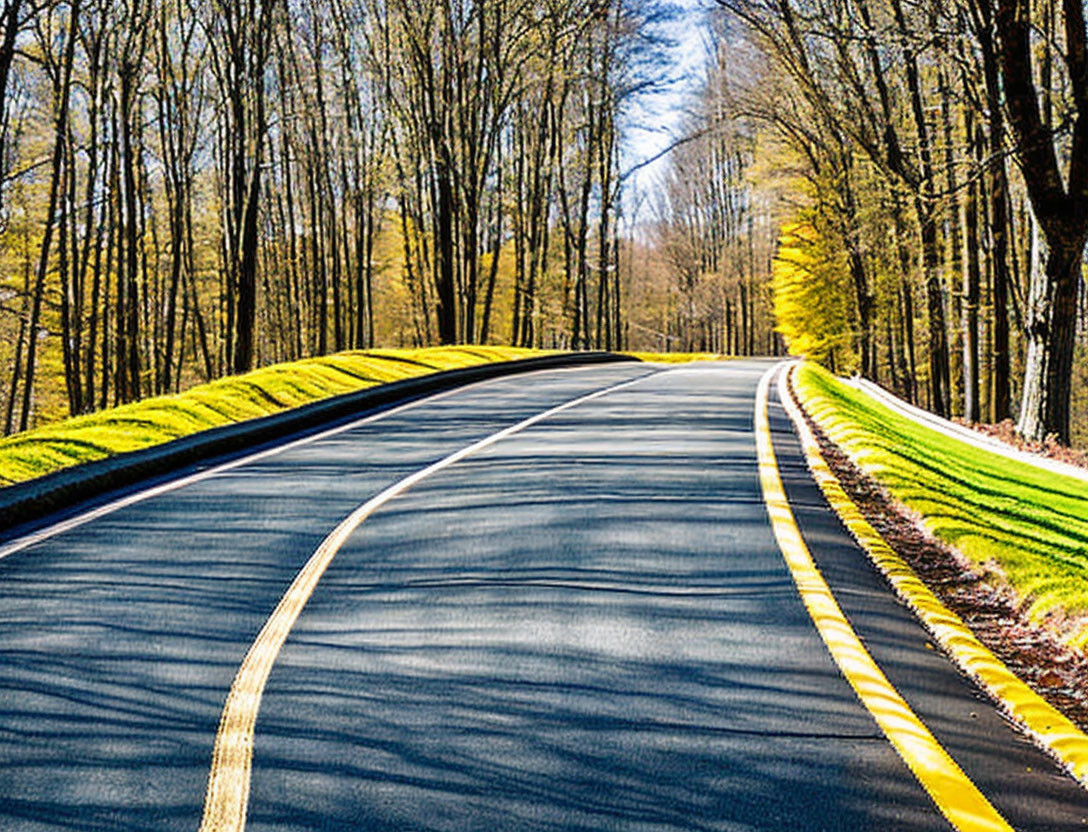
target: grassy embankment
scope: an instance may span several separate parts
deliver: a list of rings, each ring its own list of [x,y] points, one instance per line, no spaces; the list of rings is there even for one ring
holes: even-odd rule
[[[0,487],[27,480],[73,465],[159,444],[207,429],[264,416],[333,396],[385,383],[444,370],[547,354],[543,351],[516,348],[464,347],[354,351],[267,367],[239,376],[230,377],[194,387],[180,394],[157,397],[79,417],[67,419],[0,440]]]
[[[905,419],[864,394],[842,383],[818,366],[806,362],[796,373],[796,389],[806,409],[828,435],[865,471],[882,484],[892,496],[918,514],[930,532],[965,555],[972,563],[1001,576],[1026,604],[1029,617],[1038,622],[1049,621],[1063,638],[1080,649],[1088,648],[1088,483],[1056,474],[973,447]]]
[[[69,466],[151,446],[219,426],[256,418],[339,394],[439,371],[547,354],[551,351],[503,347],[474,346],[414,349],[382,349],[348,352],[266,367],[241,376],[229,377],[196,387],[176,395],[158,397],[54,423],[0,440],[0,487],[38,477]],[[672,362],[718,358],[713,355],[628,353],[647,362]]]

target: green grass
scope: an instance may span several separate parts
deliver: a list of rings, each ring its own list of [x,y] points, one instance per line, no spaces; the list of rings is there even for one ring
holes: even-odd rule
[[[827,433],[860,467],[883,485],[893,497],[918,514],[933,536],[961,551],[972,563],[1002,576],[1027,605],[1031,620],[1050,623],[1067,642],[1080,648],[1088,647],[1088,483],[1053,473],[973,447],[901,417],[868,396],[842,383],[818,366],[806,362],[797,372],[797,391],[808,412]]]
[[[543,351],[502,347],[465,346],[408,350],[386,349],[348,352],[267,367],[243,375],[221,379],[175,395],[158,397],[54,423],[0,440],[0,486],[26,481],[66,467],[159,444],[211,428],[271,414],[339,394],[438,371],[547,354]]]

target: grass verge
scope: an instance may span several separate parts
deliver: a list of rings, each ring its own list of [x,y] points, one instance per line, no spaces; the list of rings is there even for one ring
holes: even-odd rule
[[[224,378],[175,395],[161,396],[61,421],[0,440],[0,487],[26,481],[71,466],[159,444],[208,429],[264,416],[340,394],[439,371],[547,354],[547,351],[505,347],[466,346],[413,349],[381,349],[347,352],[266,367],[243,375]]]
[[[796,390],[810,415],[862,470],[880,483],[892,497],[917,514],[933,536],[962,552],[972,563],[1004,580],[1025,603],[1030,620],[1051,627],[1064,641],[1082,650],[1088,647],[1088,486],[1081,481],[1048,472],[968,445],[906,419],[838,380],[817,365],[806,363],[796,372]]]

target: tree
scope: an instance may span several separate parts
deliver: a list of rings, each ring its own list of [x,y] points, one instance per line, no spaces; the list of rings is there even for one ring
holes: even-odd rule
[[[778,327],[792,353],[824,363],[833,371],[851,371],[859,358],[854,350],[854,340],[850,319],[850,289],[846,277],[848,270],[833,248],[829,249],[821,244],[821,238],[815,227],[805,220],[784,225],[772,271],[775,315]]]
[[[274,18],[274,0],[213,0],[206,25],[214,42],[210,54],[225,113],[220,132],[223,178],[226,184],[224,206],[224,259],[227,311],[227,336],[225,340],[231,371],[241,373],[253,367],[257,298],[258,227],[262,169],[268,126],[266,85]]]
[[[997,0],[995,21],[998,34],[1000,70],[1009,120],[1017,141],[1017,152],[1032,208],[1045,238],[1047,249],[1045,270],[1032,275],[1026,326],[1028,348],[1018,429],[1023,436],[1039,440],[1052,433],[1064,444],[1070,440],[1070,402],[1076,320],[1076,304],[1085,245],[1088,240],[1088,40],[1083,3],[1078,0],[1063,0],[1065,58],[1073,105],[1067,167],[1063,176],[1053,133],[1042,110],[1034,73],[1031,4],[1028,0]]]
[[[621,344],[626,328],[619,244],[623,110],[652,79],[646,70],[654,39],[648,28],[662,7],[646,0],[540,0],[434,0],[421,5],[400,0],[6,0],[0,20],[0,81],[16,87],[0,111],[0,218],[9,193],[18,194],[17,230],[0,224],[0,328],[12,335],[2,403],[8,429],[171,390],[273,361],[377,344],[512,340],[527,345],[569,345],[577,294],[578,346]]]
[[[26,430],[29,423],[37,363],[38,335],[52,238],[55,230],[57,209],[63,191],[64,177],[70,173],[65,165],[66,142],[68,138],[68,124],[72,69],[74,60],[76,28],[81,0],[74,0],[68,10],[62,56],[59,61],[47,60],[51,68],[55,139],[50,164],[50,182],[48,204],[33,291],[27,336],[28,340],[25,376],[19,426],[19,430]],[[45,30],[38,33],[44,50],[48,55],[50,47],[47,42],[52,21],[47,21]]]

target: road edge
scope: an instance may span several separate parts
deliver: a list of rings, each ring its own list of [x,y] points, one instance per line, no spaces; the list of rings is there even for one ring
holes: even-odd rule
[[[533,371],[618,362],[639,362],[635,357],[596,351],[542,356],[483,364],[428,374],[334,396],[274,414],[214,428],[154,446],[89,462],[0,489],[0,531],[7,531],[18,525],[30,523],[116,489],[129,487],[185,466],[317,429],[337,421],[481,381]]]
[[[1003,712],[1084,787],[1088,788],[1088,737],[1067,718],[1034,691],[982,644],[960,617],[946,607],[863,516],[825,460],[793,390],[792,378],[798,364],[794,363],[779,377],[779,397],[796,430],[811,474],[830,505],[848,531],[891,585],[899,598],[908,605],[958,667],[984,690]]]
[[[866,379],[856,377],[842,380],[858,391],[868,394],[871,398],[891,410],[921,426],[938,432],[950,438],[1000,456],[1032,466],[1048,473],[1069,477],[1088,483],[1088,470],[1063,462],[1016,448],[1000,440],[924,410],[907,402],[884,388]]]
[[[754,428],[761,491],[775,539],[804,606],[837,667],[886,738],[950,825],[959,832],[1013,832],[1011,827],[945,749],[888,679],[854,630],[814,560],[798,526],[782,482],[769,423],[769,390],[773,375],[778,374],[779,387],[792,366],[783,361],[766,372],[760,380],[756,395]]]

